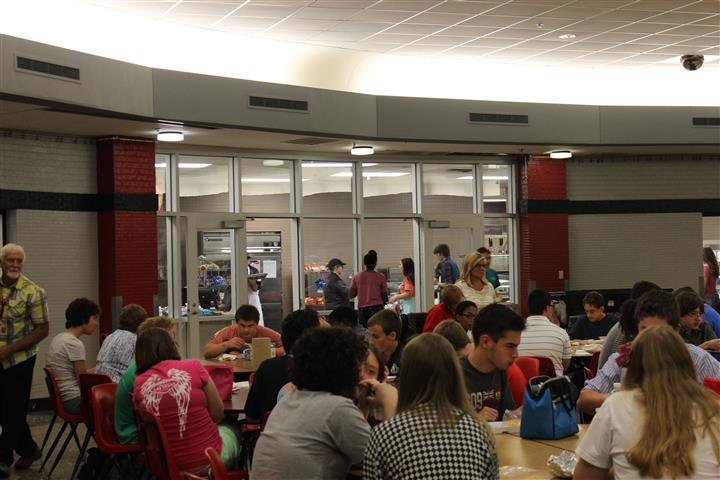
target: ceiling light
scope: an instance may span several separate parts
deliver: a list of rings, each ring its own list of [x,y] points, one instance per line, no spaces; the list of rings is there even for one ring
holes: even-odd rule
[[[573,39],[577,37],[577,35],[572,33],[566,33],[558,36],[559,39],[566,40]]]
[[[490,203],[494,202],[495,203],[506,202],[506,199],[502,198],[483,198],[483,202],[486,203]]]
[[[211,166],[211,164],[207,163],[179,163],[178,166],[182,169],[200,169],[205,168]]]
[[[481,177],[484,180],[502,180],[506,181],[510,178],[508,176],[496,175],[485,175]]]
[[[286,161],[273,159],[269,159],[267,160],[263,160],[263,163],[262,161],[263,166],[273,167],[284,166],[285,162]]]
[[[166,163],[155,163],[155,168],[166,168]]]
[[[392,172],[374,171],[362,172],[362,177],[368,178],[377,177],[398,177],[402,176],[409,175],[409,172]],[[339,172],[329,176],[333,177],[353,177],[352,172]]]
[[[556,151],[550,152],[550,157],[553,159],[567,159],[572,157],[572,153],[570,151],[566,150],[562,150],[560,151]]]
[[[343,168],[345,167],[350,168],[353,164],[349,162],[303,162],[302,165],[303,168]],[[379,165],[376,163],[362,163],[362,167],[367,167]]]
[[[456,179],[461,180],[472,180],[473,178],[473,176],[471,175],[467,176],[464,176],[456,177]]]
[[[169,128],[165,129],[158,129],[156,137],[157,141],[170,142],[179,142],[184,140],[184,134],[182,130],[173,128]]]
[[[289,183],[291,179],[287,178],[242,178],[241,181],[243,183]]]
[[[351,149],[351,154],[354,155],[370,155],[374,154],[374,148],[371,146],[367,145],[357,146],[353,145]]]

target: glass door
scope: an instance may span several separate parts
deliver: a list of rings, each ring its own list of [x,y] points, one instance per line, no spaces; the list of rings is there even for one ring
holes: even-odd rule
[[[184,283],[181,296],[187,315],[182,318],[187,321],[186,332],[187,358],[202,358],[204,346],[216,331],[233,323],[235,309],[246,302],[237,300],[247,298],[246,225],[244,215],[222,214],[192,214],[188,216],[185,255]]]
[[[464,257],[483,245],[484,236],[483,219],[481,215],[470,214],[468,215],[425,215],[418,225],[420,236],[420,256],[423,260],[420,266],[420,272],[416,276],[416,290],[422,311],[428,311],[438,301],[438,286],[435,272],[438,261],[433,252],[438,245],[443,244],[447,245],[450,253],[450,257],[457,265],[461,273]]]

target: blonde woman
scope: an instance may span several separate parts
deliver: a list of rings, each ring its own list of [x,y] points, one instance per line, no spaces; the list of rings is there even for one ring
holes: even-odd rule
[[[487,269],[489,268],[489,260],[482,254],[477,252],[473,252],[466,255],[463,261],[460,279],[454,284],[460,288],[466,300],[470,300],[476,304],[479,310],[486,306],[495,302],[495,289],[486,278]]]
[[[634,341],[621,391],[613,394],[603,403],[577,450],[580,459],[575,472],[575,478],[589,479],[606,479],[610,468],[614,469],[614,478],[619,480],[631,478],[673,478],[720,479],[720,403],[715,395],[697,382],[694,366],[687,347],[678,333],[669,326],[651,326],[642,331]]]
[[[372,433],[365,455],[363,474],[363,479],[460,478],[498,479],[498,462],[493,437],[486,423],[477,416],[470,404],[461,369],[454,349],[446,339],[434,333],[420,335],[409,342],[403,352],[403,369],[400,378],[397,414],[376,427]]]

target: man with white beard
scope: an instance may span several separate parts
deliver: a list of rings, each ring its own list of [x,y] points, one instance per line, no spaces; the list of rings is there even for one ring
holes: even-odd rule
[[[26,420],[34,367],[38,350],[38,343],[48,336],[49,328],[46,292],[22,274],[25,252],[20,245],[9,243],[0,249],[0,266],[2,273],[0,280],[0,393],[0,419],[2,430],[0,437],[0,478],[10,477],[10,468],[14,460],[14,451],[21,457],[15,463],[15,470],[28,469],[34,461],[41,457],[41,453],[32,436]]]

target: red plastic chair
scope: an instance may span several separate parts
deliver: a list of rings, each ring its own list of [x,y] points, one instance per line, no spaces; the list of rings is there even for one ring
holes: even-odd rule
[[[87,450],[90,438],[94,436],[94,427],[93,414],[90,397],[90,391],[92,387],[103,384],[112,383],[111,377],[103,374],[89,373],[81,373],[78,378],[81,396],[81,415],[83,423],[86,425],[86,433],[71,475],[71,480],[74,479]]]
[[[44,367],[44,371],[46,375],[46,383],[48,390],[50,403],[54,412],[55,416],[61,418],[64,422],[60,430],[54,439],[49,450],[45,456],[41,466],[42,471],[52,455],[58,443],[63,436],[68,426],[70,430],[66,437],[60,450],[56,455],[48,477],[49,479],[63,455],[72,437],[73,438],[79,450],[81,448],[79,439],[77,435],[77,427],[83,420],[81,416],[72,414],[66,411],[61,396],[57,382],[51,369]],[[46,438],[49,436],[54,420],[47,433]]]
[[[243,480],[249,478],[249,474],[244,471],[236,471],[228,472],[218,452],[212,447],[205,448],[205,454],[209,461],[213,480]]]
[[[597,372],[599,364],[599,358],[601,353],[602,352],[598,351],[593,353],[588,369],[592,372],[592,379],[597,373]]]
[[[117,384],[113,383],[108,383],[97,385],[92,387],[90,395],[91,408],[93,416],[93,422],[95,430],[95,439],[98,449],[102,452],[110,456],[107,462],[113,462],[108,466],[115,466],[119,472],[122,479],[124,470],[119,462],[124,458],[128,458],[128,456],[142,452],[142,448],[139,444],[131,445],[125,445],[120,443],[115,430],[114,417],[114,409]],[[131,469],[133,465],[129,462]]]
[[[706,377],[708,378],[704,378],[704,386],[712,391],[717,395],[720,396],[720,378],[714,378]]]
[[[545,375],[552,378],[556,376],[556,373],[553,361],[547,357],[535,356],[530,357],[539,360],[539,369],[540,375]]]
[[[153,414],[142,409],[135,410],[139,418],[138,427],[138,439],[140,444],[146,455],[146,465],[148,469],[157,480],[181,480],[184,478],[193,478],[190,473],[186,475],[187,472],[182,472],[178,469],[171,451],[168,448],[169,443],[164,428],[157,417]]]
[[[540,363],[538,359],[534,357],[520,356],[516,358],[515,363],[521,370],[527,380],[540,375]]]

